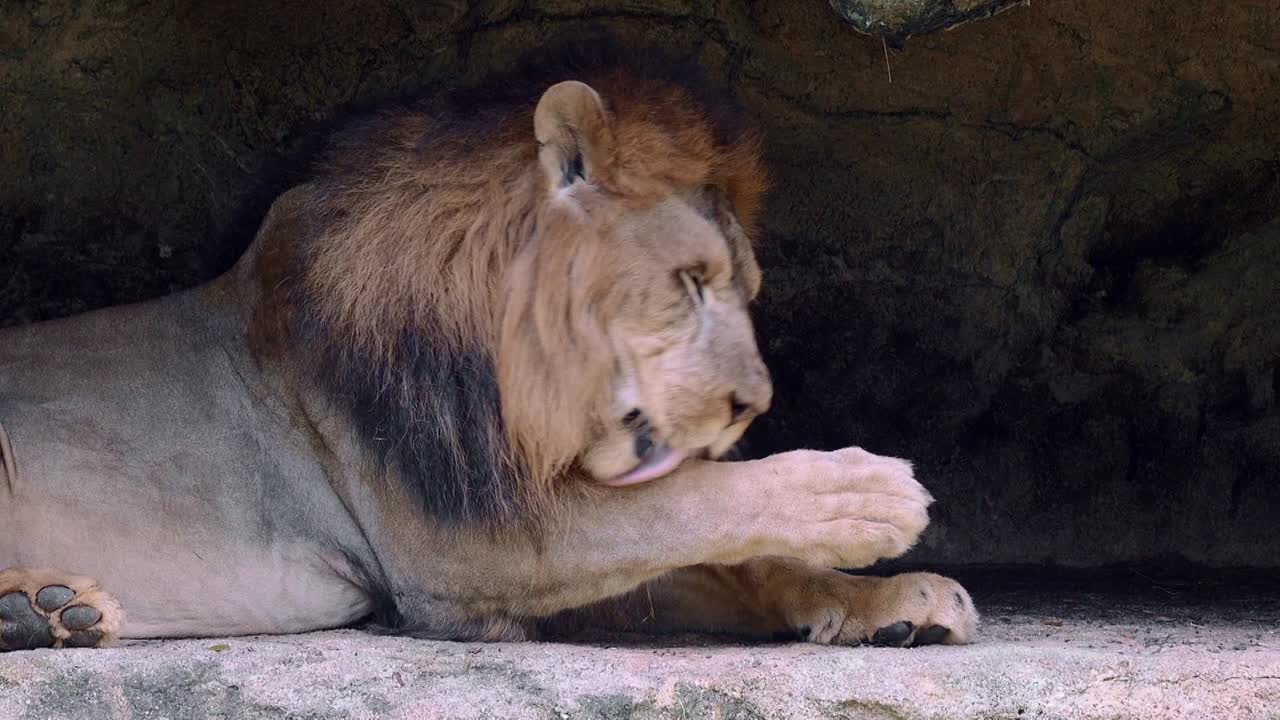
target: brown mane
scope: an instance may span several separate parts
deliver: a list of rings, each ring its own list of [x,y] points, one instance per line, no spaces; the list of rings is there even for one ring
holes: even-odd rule
[[[596,237],[617,211],[650,204],[680,188],[719,187],[743,228],[753,229],[764,182],[755,133],[733,130],[686,85],[618,67],[584,68],[579,64],[526,89],[523,97],[467,114],[455,103],[434,102],[376,114],[334,138],[304,211],[305,238],[295,273],[291,336],[298,352],[319,354],[318,377],[332,395],[347,401],[365,439],[422,501],[424,510],[442,519],[496,522],[527,516],[546,504],[588,439],[590,408],[607,389],[613,360],[602,330],[610,309],[600,306],[606,261]],[[606,104],[613,146],[611,160],[593,180],[608,191],[606,206],[578,213],[546,200],[545,181],[539,169],[532,117],[537,95],[556,80],[572,77],[594,86]]]

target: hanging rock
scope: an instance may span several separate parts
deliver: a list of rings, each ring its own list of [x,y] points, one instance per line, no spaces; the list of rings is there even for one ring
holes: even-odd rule
[[[899,43],[910,36],[939,32],[976,20],[987,18],[1016,5],[1030,5],[1029,0],[829,0],[832,7],[846,20],[863,33],[880,35]]]

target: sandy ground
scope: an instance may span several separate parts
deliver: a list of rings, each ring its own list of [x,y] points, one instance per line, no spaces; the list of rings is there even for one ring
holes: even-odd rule
[[[34,651],[0,656],[0,719],[53,718],[830,718],[1280,718],[1280,595],[1267,588],[1165,586],[1154,582],[1136,593],[1114,588],[1096,592],[1033,583],[974,593],[987,611],[982,641],[966,648],[832,648],[798,644],[743,646],[708,637],[649,639],[608,635],[577,645],[536,643],[480,645],[375,637],[351,630],[296,636],[130,643],[110,650]]]

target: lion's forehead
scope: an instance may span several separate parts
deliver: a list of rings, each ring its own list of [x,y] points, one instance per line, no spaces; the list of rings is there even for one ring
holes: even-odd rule
[[[676,255],[691,253],[708,254],[718,252],[728,256],[727,245],[714,219],[679,195],[673,195],[646,208],[624,214],[620,220],[619,229],[624,235],[624,240],[636,243],[646,252],[661,252]]]

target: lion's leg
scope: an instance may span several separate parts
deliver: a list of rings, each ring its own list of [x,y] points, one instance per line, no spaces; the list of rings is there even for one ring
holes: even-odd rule
[[[591,627],[658,633],[687,631],[732,633],[755,638],[794,637],[822,644],[852,644],[871,643],[898,646],[968,643],[974,639],[979,618],[969,594],[957,582],[934,574],[910,573],[887,577],[854,576],[783,558],[756,558],[736,566],[702,565],[680,569],[621,597],[560,616],[546,626],[549,633],[560,636]]]
[[[546,528],[539,543],[506,541],[479,533],[468,536],[420,533],[396,537],[401,556],[417,563],[409,579],[431,577],[435,584],[418,592],[399,590],[398,608],[406,621],[429,628],[424,635],[458,638],[456,617],[487,620],[500,615],[520,619],[544,618],[619,596],[681,568],[703,564],[736,565],[764,556],[794,557],[820,567],[864,567],[907,551],[927,524],[928,493],[914,480],[909,463],[853,448],[830,453],[801,451],[743,463],[690,462],[668,478],[627,488],[604,488],[563,502],[559,521]],[[392,564],[393,574],[405,578]]]
[[[52,571],[23,568],[0,569],[0,652],[15,650],[56,647],[102,647],[117,638],[125,616],[116,600],[91,578]]]

